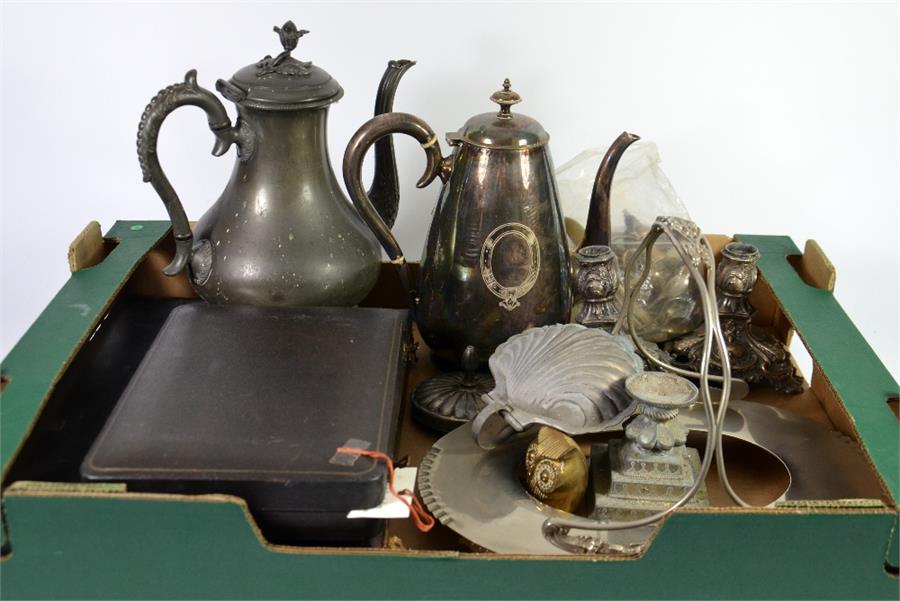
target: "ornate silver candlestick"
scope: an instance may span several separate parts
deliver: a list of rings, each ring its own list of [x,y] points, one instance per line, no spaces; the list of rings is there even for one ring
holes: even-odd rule
[[[595,497],[593,518],[618,521],[640,519],[666,509],[690,490],[700,473],[701,462],[697,450],[686,447],[687,429],[677,418],[680,409],[689,406],[697,399],[698,388],[689,381],[677,375],[663,372],[643,372],[630,376],[626,381],[626,389],[638,403],[636,411],[637,417],[629,423],[625,430],[626,440],[615,439],[606,444],[593,444],[591,454],[591,467]],[[688,502],[688,506],[708,506],[705,484]]]
[[[582,305],[575,322],[590,327],[598,327],[611,331],[619,317],[620,309],[615,297],[619,284],[618,262],[615,255],[608,245],[590,245],[577,250],[575,257],[577,265],[576,282],[576,293]]]
[[[803,391],[803,378],[797,374],[789,354],[779,340],[768,334],[755,330],[750,322],[755,310],[746,298],[754,287],[757,280],[758,249],[749,243],[733,242],[724,247],[716,272],[717,305],[722,331],[727,344],[733,377],[739,377],[750,383],[768,383],[781,393],[798,394]],[[673,342],[666,346],[676,365],[695,370],[699,368],[705,336],[701,330]],[[717,373],[721,373],[721,364],[715,352],[710,360]]]

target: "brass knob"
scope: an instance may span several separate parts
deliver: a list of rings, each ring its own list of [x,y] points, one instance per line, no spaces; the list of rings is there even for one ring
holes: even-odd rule
[[[579,506],[587,490],[588,476],[588,467],[587,462],[578,445],[572,438],[548,426],[542,426],[526,451],[524,466],[524,484],[529,493],[542,502],[563,511],[572,512]]]

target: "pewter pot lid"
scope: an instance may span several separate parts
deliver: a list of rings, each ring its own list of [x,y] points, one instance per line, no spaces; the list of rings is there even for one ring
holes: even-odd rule
[[[526,115],[511,112],[511,106],[522,101],[519,94],[511,89],[510,79],[505,79],[502,90],[496,92],[489,98],[500,106],[500,111],[496,113],[483,113],[470,118],[460,130],[447,136],[448,140],[451,144],[462,142],[489,149],[521,150],[545,145],[549,140],[549,135],[538,121]]]
[[[229,81],[219,79],[215,87],[228,99],[249,107],[273,110],[286,110],[323,107],[339,100],[343,95],[343,89],[329,73],[309,62],[299,60],[291,56],[300,38],[310,31],[298,29],[291,20],[281,26],[272,28],[278,34],[284,51],[274,57],[268,55],[260,60],[237,71]]]

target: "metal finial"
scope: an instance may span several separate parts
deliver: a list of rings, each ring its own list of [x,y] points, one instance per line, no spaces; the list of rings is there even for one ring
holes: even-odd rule
[[[511,90],[511,84],[509,78],[506,78],[503,83],[503,89],[494,93],[490,99],[494,102],[500,105],[501,109],[497,116],[502,119],[507,119],[512,118],[510,111],[510,107],[514,104],[521,102],[521,97],[515,92]]]
[[[478,379],[477,371],[479,366],[479,359],[476,351],[474,345],[467,345],[463,352],[461,359],[461,366],[464,372],[463,383],[468,385],[472,385],[476,383]]]
[[[289,53],[296,48],[300,37],[310,32],[307,30],[298,30],[294,23],[289,20],[280,28],[277,26],[273,27],[273,31],[279,35],[280,40],[285,52]]]
[[[473,372],[477,370],[478,366],[478,357],[473,345],[468,345],[464,350],[461,361],[462,366],[464,371],[469,372]]]

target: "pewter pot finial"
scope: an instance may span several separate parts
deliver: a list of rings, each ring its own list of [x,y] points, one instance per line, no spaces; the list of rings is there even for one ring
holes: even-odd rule
[[[300,38],[306,34],[311,33],[307,30],[303,29],[298,30],[293,21],[289,20],[281,27],[274,26],[272,30],[278,34],[282,45],[286,53],[288,54],[295,49]]]

